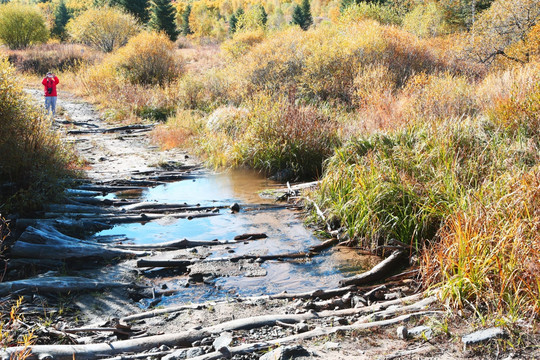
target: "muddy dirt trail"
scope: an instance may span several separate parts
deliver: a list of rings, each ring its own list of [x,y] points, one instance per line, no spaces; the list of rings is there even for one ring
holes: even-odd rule
[[[437,348],[428,340],[441,335],[431,327],[421,325],[437,316],[435,298],[416,293],[418,270],[406,268],[406,259],[399,249],[384,260],[343,246],[327,248],[338,243],[338,239],[323,242],[302,224],[302,206],[259,197],[258,192],[266,188],[296,197],[299,192],[250,173],[214,174],[206,170],[192,157],[179,150],[162,151],[149,141],[152,124],[121,126],[105,123],[93,106],[70,94],[59,93],[60,110],[54,126],[87,162],[87,179],[76,183],[66,191],[66,202],[51,205],[34,219],[17,219],[17,227],[23,233],[12,249],[12,278],[30,265],[39,276],[0,284],[0,297],[15,293],[27,296],[27,312],[48,311],[51,324],[37,326],[38,345],[31,347],[35,358],[73,359],[135,359],[140,358],[173,359],[356,359],[417,357],[460,358],[455,347]],[[15,353],[17,347],[0,352],[3,357]],[[406,322],[408,330],[396,332],[396,328]],[[40,100],[41,92],[28,90],[35,98]]]

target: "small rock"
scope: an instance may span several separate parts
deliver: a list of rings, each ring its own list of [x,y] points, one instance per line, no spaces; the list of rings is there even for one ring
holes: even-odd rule
[[[219,208],[214,208],[210,211],[213,213],[219,213]]]
[[[166,345],[162,345],[159,347],[159,351],[166,351],[171,350],[169,349],[171,348]]]
[[[258,359],[260,360],[291,360],[303,356],[311,357],[311,353],[304,348],[300,345],[296,345],[294,346],[290,346],[280,347],[276,349],[265,354]]]
[[[409,329],[408,330],[408,336],[413,338],[420,337],[424,337],[427,339],[431,339],[433,334],[433,332],[431,328],[427,326],[416,326],[416,327]]]
[[[101,162],[107,161],[107,158],[105,157],[100,157],[98,160]]]
[[[233,339],[232,337],[232,333],[227,332],[223,332],[219,337],[214,340],[212,344],[213,346],[216,351],[220,351],[221,348],[229,346]]]
[[[307,332],[309,329],[308,325],[306,323],[302,322],[295,325],[295,331],[296,333],[300,333]]]
[[[475,344],[488,341],[493,339],[505,337],[506,334],[502,328],[494,327],[486,329],[477,331],[462,337],[462,341],[466,347],[468,345]]]
[[[240,211],[240,207],[238,203],[235,203],[230,206],[230,210],[233,212],[238,212]]]
[[[186,358],[190,358],[199,356],[204,355],[204,353],[203,349],[199,347],[195,347],[188,350],[186,354]]]
[[[396,331],[397,336],[401,339],[407,339],[408,335],[408,330],[406,326],[399,326]]]
[[[188,350],[186,349],[180,349],[176,351],[163,357],[162,356],[162,360],[178,360],[185,359],[187,355]]]
[[[201,345],[201,341],[199,340],[197,340],[193,342],[192,345],[193,347],[197,347]]]
[[[327,342],[324,344],[324,348],[328,350],[330,350],[339,349],[341,345],[340,343],[336,342]]]
[[[358,296],[353,296],[351,300],[351,306],[355,308],[363,307],[367,305],[367,301],[362,297]]]
[[[224,346],[226,347],[222,347],[218,350],[223,356],[223,358],[228,359],[232,358],[232,354],[229,348],[230,347]]]
[[[210,337],[206,337],[201,340],[201,345],[208,345],[213,343],[213,339]]]

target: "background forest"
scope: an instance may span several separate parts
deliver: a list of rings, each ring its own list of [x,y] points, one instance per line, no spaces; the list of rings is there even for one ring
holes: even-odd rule
[[[8,61],[1,62],[0,78],[17,68],[30,79],[53,68],[62,73],[64,87],[96,101],[110,121],[160,121],[152,137],[163,147],[186,146],[216,167],[251,167],[283,180],[321,178],[321,187],[310,196],[324,212],[330,230],[342,229],[344,236],[365,248],[375,249],[394,240],[407,244],[417,253],[425,287],[438,286],[450,306],[473,306],[483,321],[511,323],[523,318],[537,319],[540,309],[540,122],[540,0],[515,0],[361,1],[347,0],[281,1],[201,0],[189,1],[56,0],[50,1],[12,1],[0,6],[0,35]]]

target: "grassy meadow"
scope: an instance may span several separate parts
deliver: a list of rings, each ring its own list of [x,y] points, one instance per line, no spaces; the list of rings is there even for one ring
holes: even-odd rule
[[[476,13],[471,14],[469,1],[461,8],[451,1],[389,1],[376,3],[314,0],[311,4],[313,23],[305,30],[291,23],[295,2],[196,1],[175,3],[177,35],[154,23],[118,18],[134,28],[105,48],[85,37],[83,15],[91,5],[66,1],[71,16],[63,36],[23,49],[2,49],[21,72],[39,74],[52,67],[61,71],[67,88],[95,102],[110,121],[132,122],[145,121],[160,122],[151,137],[160,147],[186,147],[215,167],[253,168],[283,180],[321,179],[320,188],[310,195],[334,226],[360,246],[374,251],[392,240],[408,244],[418,257],[425,288],[438,287],[447,305],[474,308],[480,314],[489,314],[493,321],[537,320],[540,312],[540,147],[540,6],[536,0],[478,0]],[[50,29],[55,26],[54,1],[38,5]],[[106,4],[102,11],[124,11]]]

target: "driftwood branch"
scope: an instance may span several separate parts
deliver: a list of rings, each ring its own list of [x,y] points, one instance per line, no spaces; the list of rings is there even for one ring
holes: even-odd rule
[[[360,285],[384,280],[387,276],[398,269],[401,265],[405,257],[405,252],[401,250],[393,252],[390,256],[378,264],[368,271],[358,275],[340,281],[340,286],[356,285]]]

